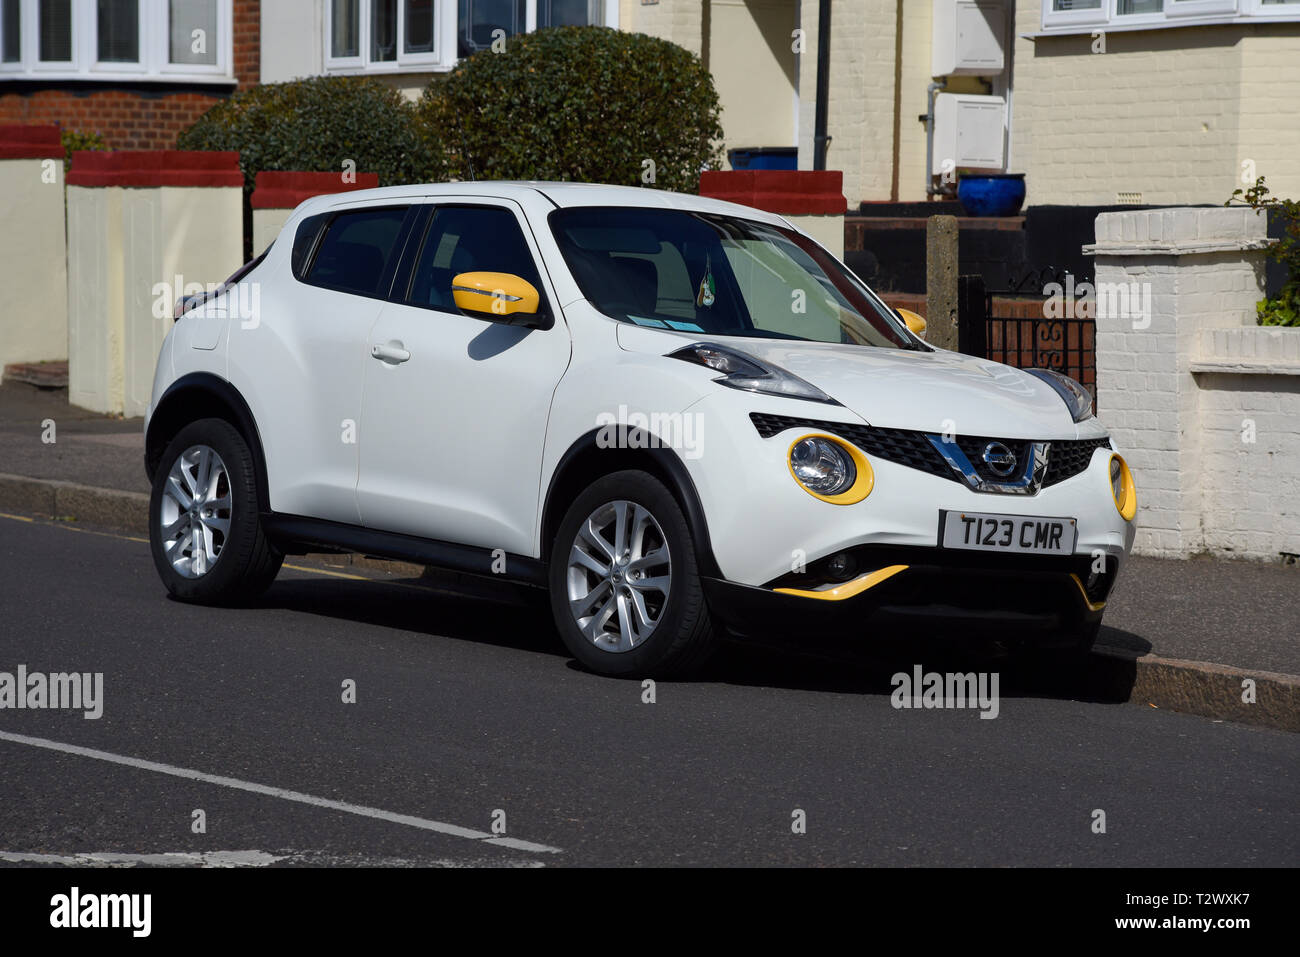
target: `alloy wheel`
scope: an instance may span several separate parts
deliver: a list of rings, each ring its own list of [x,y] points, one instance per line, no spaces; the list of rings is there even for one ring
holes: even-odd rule
[[[570,611],[584,637],[601,650],[617,653],[629,651],[643,643],[659,625],[670,591],[672,576],[671,558],[665,534],[654,516],[642,505],[619,499],[596,508],[580,526],[570,550],[567,574],[567,593]]]
[[[232,514],[230,481],[225,464],[216,451],[205,445],[195,445],[183,452],[173,463],[164,487],[159,513],[159,535],[166,558],[179,575],[191,579],[199,578],[208,573],[219,559],[228,538]]]

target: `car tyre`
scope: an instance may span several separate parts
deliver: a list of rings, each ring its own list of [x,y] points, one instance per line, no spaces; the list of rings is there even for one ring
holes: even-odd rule
[[[255,461],[244,437],[225,420],[210,418],[196,421],[182,428],[166,447],[154,477],[149,508],[150,547],[155,564],[168,593],[179,599],[200,604],[235,605],[254,600],[273,582],[284,558],[267,537],[261,525]]]
[[[693,538],[682,511],[672,493],[656,478],[641,471],[621,471],[601,478],[578,496],[565,513],[552,546],[548,571],[552,610],[559,633],[569,651],[588,669],[604,675],[622,677],[668,677],[688,675],[698,670],[714,651],[717,640],[703,592]]]

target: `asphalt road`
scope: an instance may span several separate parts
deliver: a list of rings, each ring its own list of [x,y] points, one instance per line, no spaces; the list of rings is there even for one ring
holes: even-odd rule
[[[0,518],[0,672],[104,672],[104,712],[97,721],[63,710],[0,710],[0,862],[19,863],[39,855],[262,852],[280,863],[507,865],[1295,865],[1300,842],[1300,740],[1295,735],[1077,696],[1046,676],[1004,674],[998,717],[983,721],[975,710],[897,710],[890,706],[888,666],[871,662],[826,663],[763,651],[730,648],[701,681],[658,684],[655,704],[643,704],[641,683],[598,678],[579,670],[563,652],[549,624],[526,606],[461,597],[401,582],[343,578],[313,570],[285,571],[258,608],[221,611],[168,601],[143,542],[51,524]],[[491,843],[496,811],[504,811],[506,842]],[[941,672],[949,662],[922,652],[915,662]],[[206,834],[190,829],[195,808],[206,814]],[[806,834],[791,832],[796,809],[806,813]],[[341,701],[347,679],[356,682],[356,704]],[[1106,833],[1094,833],[1095,810],[1105,811]]]

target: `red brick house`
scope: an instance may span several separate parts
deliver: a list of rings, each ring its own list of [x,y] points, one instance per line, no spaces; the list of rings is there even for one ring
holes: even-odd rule
[[[57,124],[61,129],[100,134],[109,147],[119,149],[172,149],[178,134],[220,99],[260,81],[261,0],[0,0],[0,124]]]

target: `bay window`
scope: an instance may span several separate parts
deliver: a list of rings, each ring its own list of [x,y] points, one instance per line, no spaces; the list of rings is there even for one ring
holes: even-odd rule
[[[494,40],[549,26],[576,25],[617,25],[617,0],[327,0],[325,63],[328,72],[394,72],[404,70],[423,71],[452,68],[456,59],[490,47]]]
[[[0,0],[0,76],[52,79],[91,80],[99,78],[138,81],[231,82],[232,0]]]
[[[1042,27],[1045,34],[1176,27],[1230,23],[1252,23],[1300,20],[1300,0],[1042,0]]]

